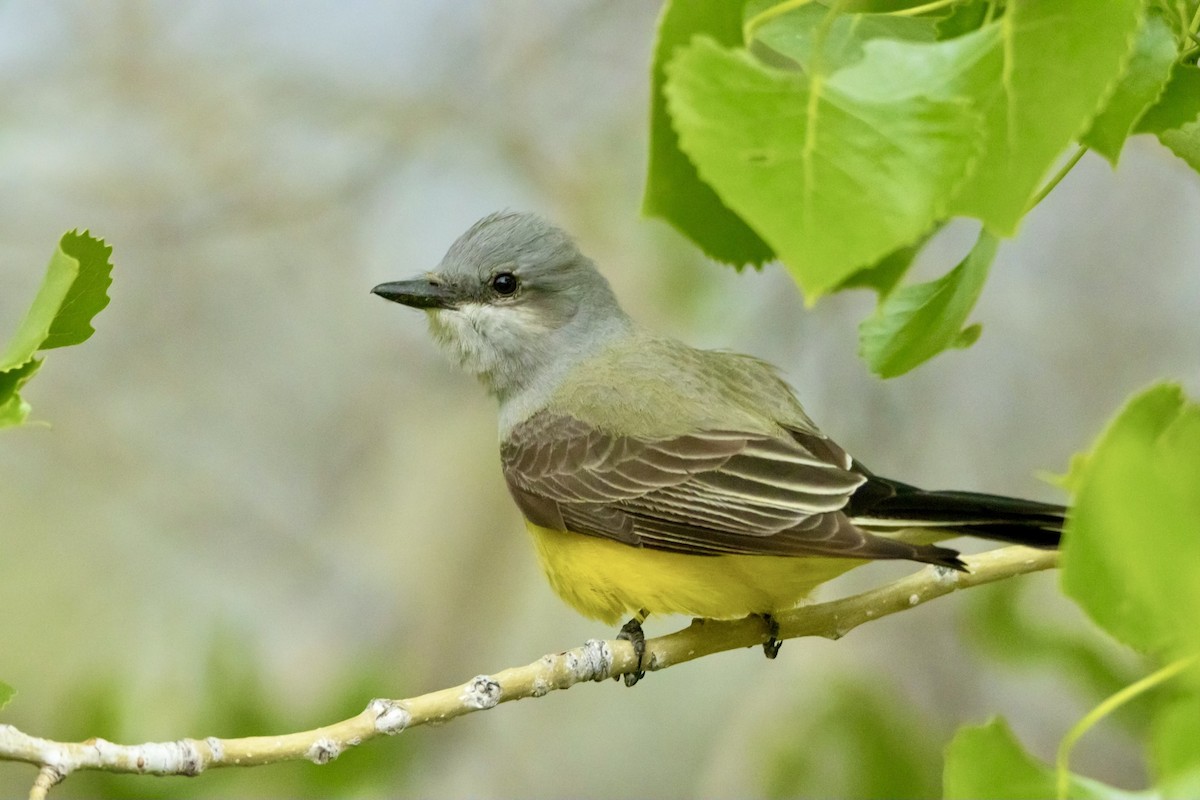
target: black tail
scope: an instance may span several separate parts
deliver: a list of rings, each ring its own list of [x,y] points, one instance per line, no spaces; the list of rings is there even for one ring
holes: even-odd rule
[[[925,491],[909,485],[876,476],[856,462],[853,468],[869,478],[855,493],[844,510],[856,524],[867,530],[882,530],[908,527],[942,529],[955,533],[1043,548],[1055,548],[1059,545],[1066,512],[1063,506],[988,494],[956,491]]]

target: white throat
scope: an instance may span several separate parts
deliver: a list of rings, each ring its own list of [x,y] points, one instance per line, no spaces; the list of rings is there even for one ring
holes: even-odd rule
[[[582,309],[564,324],[552,328],[531,308],[518,305],[499,306],[485,303],[469,303],[452,310],[430,310],[429,315],[432,337],[456,365],[478,378],[488,391],[499,400],[501,435],[543,407],[568,371],[582,360],[605,348],[613,341],[631,335],[633,322],[621,312],[596,317],[592,309]]]

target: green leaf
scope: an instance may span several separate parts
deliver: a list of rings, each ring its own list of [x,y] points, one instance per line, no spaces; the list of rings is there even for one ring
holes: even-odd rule
[[[847,13],[882,14],[891,14],[895,12],[918,7],[926,4],[930,0],[839,0],[838,5],[839,9]],[[774,5],[779,0],[764,0],[764,6]],[[827,7],[832,5],[835,0],[821,0]]]
[[[109,257],[111,248],[88,234],[73,231],[64,235],[51,259],[38,294],[8,346],[0,357],[0,371],[6,371],[29,361],[37,350],[79,343],[87,339],[93,332],[89,321],[108,304],[106,289],[111,282]]]
[[[1160,384],[1133,398],[1100,437],[1080,471],[1075,502],[1065,530],[1061,573],[1064,590],[1100,625],[1118,639],[1139,650],[1182,656],[1200,651],[1200,534],[1200,406],[1188,401],[1178,385]]]
[[[1200,172],[1200,68],[1193,65],[1176,66],[1171,79],[1159,100],[1142,118],[1137,127],[1137,132],[1151,132],[1156,134],[1161,142],[1196,171]]]
[[[750,227],[724,205],[710,186],[700,180],[692,163],[679,149],[677,136],[668,117],[663,88],[666,78],[665,67],[677,49],[701,33],[727,45],[740,45],[742,34],[741,3],[724,0],[671,0],[664,6],[659,22],[651,74],[650,148],[646,187],[643,200],[643,214],[664,219],[689,238],[711,258],[736,265],[761,264],[773,258],[773,251]]]
[[[1003,719],[995,719],[983,725],[961,728],[947,747],[944,771],[944,796],[946,800],[986,798],[993,800],[1024,800],[1028,798],[1051,798],[1056,796],[1055,772],[1047,765],[1035,759],[1026,752]],[[1069,796],[1076,799],[1105,798],[1112,800],[1150,797],[1150,793],[1130,793],[1072,774]]]
[[[948,348],[969,346],[977,340],[981,329],[978,325],[963,327],[981,292],[998,245],[995,237],[983,230],[971,251],[961,263],[943,277],[931,282],[902,287],[882,300],[874,313],[860,324],[860,354],[873,372],[885,378],[901,375]]]
[[[38,349],[44,350],[78,344],[87,340],[95,332],[90,321],[109,304],[107,290],[111,283],[111,247],[102,240],[91,237],[88,232],[73,231],[62,236],[59,248],[51,262],[62,257],[75,263],[76,276],[55,314],[47,336]]]
[[[907,272],[916,256],[936,230],[923,237],[916,243],[902,247],[885,256],[873,265],[860,270],[852,274],[837,287],[835,291],[857,288],[865,288],[874,290],[882,297],[889,295]]]
[[[982,30],[998,29],[994,48],[953,88],[970,92],[976,108],[985,115],[985,146],[983,155],[952,204],[951,212],[979,218],[996,234],[1012,235],[1043,178],[1069,143],[1085,129],[1124,66],[1140,21],[1142,0],[1109,0],[1098,14],[1094,0],[1014,0],[1008,3],[1003,18]]]
[[[20,397],[19,392],[23,385],[36,373],[42,362],[38,359],[31,359],[23,364],[0,373],[0,429],[23,424],[31,410],[29,405]]]
[[[1073,494],[1077,491],[1080,480],[1087,463],[1088,453],[1084,452],[1076,452],[1070,459],[1066,473],[1056,474],[1048,472],[1041,473],[1040,478]]]
[[[1200,123],[1193,123],[1183,127],[1163,132],[1157,138],[1178,157],[1186,162],[1194,170],[1200,173]]]
[[[950,39],[973,32],[984,26],[991,4],[986,0],[967,0],[955,4],[948,15],[936,22],[935,28],[936,38],[942,40]]]
[[[977,120],[962,100],[933,97],[947,77],[975,59],[979,40],[967,36],[944,44],[914,44],[884,40],[867,41],[863,59],[827,77],[768,68],[742,52],[726,50],[705,37],[680,50],[667,69],[666,100],[683,148],[695,164],[701,177],[770,244],[811,300],[841,283],[855,271],[920,238],[944,215],[946,203],[974,155]]]
[[[16,692],[11,686],[1,681],[0,682],[0,709],[3,709],[11,700],[15,696]]]
[[[64,235],[51,259],[41,286],[29,310],[0,357],[0,428],[22,424],[30,411],[29,405],[20,398],[19,391],[38,369],[41,362],[33,357],[37,351],[84,342],[94,331],[90,324],[93,317],[108,304],[107,288],[111,283],[110,246],[86,233],[73,231]]]
[[[1155,104],[1149,108],[1136,124],[1135,132],[1160,134],[1166,131],[1177,129],[1200,120],[1200,67],[1180,65],[1175,68],[1168,83]]]
[[[944,797],[948,800],[955,798],[1047,798],[1055,796],[1055,783],[1050,769],[1027,754],[1016,739],[1004,719],[995,719],[983,725],[964,727],[960,729],[947,747],[944,771]]]
[[[1147,14],[1138,32],[1131,60],[1103,111],[1093,120],[1090,130],[1081,137],[1081,143],[1101,154],[1115,166],[1125,141],[1140,118],[1162,93],[1170,77],[1176,56],[1176,46],[1173,32],[1167,22],[1158,14]]]
[[[1200,695],[1193,692],[1177,698],[1159,712],[1155,721],[1152,742],[1157,781],[1165,798],[1200,798],[1200,748],[1196,747],[1200,739]]]
[[[824,33],[819,72],[828,73],[860,61],[865,55],[864,42],[879,38],[931,43],[935,38],[935,22],[928,18],[899,17],[876,14],[838,14]],[[818,3],[810,3],[773,19],[761,27],[755,34],[756,42],[787,58],[807,71],[814,72],[813,45],[821,37],[817,34],[830,9]]]

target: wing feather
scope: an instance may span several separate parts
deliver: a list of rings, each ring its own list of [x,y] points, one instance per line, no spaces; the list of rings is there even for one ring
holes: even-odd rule
[[[733,431],[705,431],[660,441],[610,435],[569,416],[540,414],[515,428],[501,449],[505,475],[521,507],[537,505],[539,516],[546,516],[545,501],[553,503],[566,526],[577,532],[613,538],[633,544],[702,553],[785,553],[805,550],[802,540],[822,538],[828,515],[841,509],[864,478],[841,463],[840,450],[816,454],[793,437],[777,437]]]
[[[785,429],[777,436],[726,430],[704,431],[669,439],[651,440],[611,434],[571,417],[542,412],[515,427],[500,448],[504,473],[514,499],[532,522],[638,546],[699,555],[819,555],[864,558],[903,558],[959,566],[955,552],[931,546],[912,545],[873,535],[853,525],[844,510],[849,499],[868,478],[840,447],[811,428]]]
[[[867,533],[852,523],[843,510],[853,494],[867,479],[843,449],[811,428],[787,428],[779,437],[734,431],[705,431],[670,439],[649,440],[613,435],[568,416],[541,413],[514,428],[500,449],[508,488],[530,522],[645,547],[699,555],[827,555],[862,559],[901,558],[960,567],[955,551],[929,546],[916,546]]]

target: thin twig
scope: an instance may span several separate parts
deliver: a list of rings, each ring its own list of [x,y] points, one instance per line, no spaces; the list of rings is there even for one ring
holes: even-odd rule
[[[100,770],[117,773],[194,776],[210,768],[255,765],[305,759],[318,764],[328,763],[347,749],[383,734],[393,735],[411,727],[447,720],[514,700],[539,696],[583,682],[598,681],[635,671],[638,663],[630,642],[591,640],[581,647],[543,657],[527,665],[477,677],[464,684],[404,700],[375,699],[355,717],[312,730],[278,735],[228,739],[210,738],[122,745],[95,738],[82,742],[60,742],[34,737],[8,725],[0,725],[0,760],[27,762],[42,767],[30,796],[40,798],[63,777],[77,770]],[[1058,565],[1058,552],[1011,546],[964,558],[969,573],[931,566],[877,589],[842,599],[802,607],[775,616],[779,639],[814,636],[836,639],[863,623],[909,609],[957,590],[1054,567]],[[684,630],[646,641],[645,670],[660,670],[718,652],[760,645],[772,635],[762,617],[729,621],[696,620]]]
[[[40,769],[28,796],[29,800],[45,800],[50,789],[65,778],[65,774],[59,769],[53,766],[45,765]]]
[[[1026,210],[1026,214],[1039,204],[1066,176],[1082,158],[1084,154],[1088,151],[1088,147],[1084,145],[1079,147],[1077,150],[1058,172],[1042,188],[1034,197],[1030,202]]]

